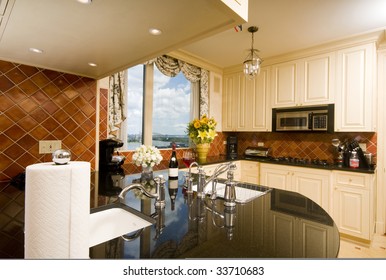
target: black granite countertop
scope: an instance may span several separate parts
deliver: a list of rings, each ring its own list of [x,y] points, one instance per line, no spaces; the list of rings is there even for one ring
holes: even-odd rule
[[[166,205],[162,210],[154,208],[154,200],[146,198],[135,192],[130,192],[126,199],[126,203],[131,207],[148,215],[156,213],[155,219],[156,223],[144,229],[139,237],[131,241],[125,241],[121,236],[90,248],[90,259],[143,259],[226,258],[336,258],[339,250],[339,232],[331,217],[318,205],[300,194],[282,190],[272,189],[264,195],[244,204],[238,204],[233,212],[223,206],[223,200],[217,199],[213,204],[209,198],[197,198],[196,193],[187,194],[183,185],[185,172],[179,171],[178,187],[174,188],[167,179],[165,193]],[[124,186],[139,178],[139,174],[128,175],[120,177],[108,178],[111,174],[98,174],[100,180],[96,187],[99,191],[98,200],[100,205],[116,202],[119,189]],[[154,176],[162,175],[167,178],[167,170],[154,172]],[[261,187],[253,184],[248,187]],[[171,197],[176,197],[173,203]],[[112,182],[110,186],[107,182]]]
[[[208,159],[204,162],[198,162],[203,165],[215,164],[230,161],[245,160],[257,162],[274,164],[281,165],[293,166],[298,167],[312,168],[326,170],[332,170],[363,173],[371,174],[375,174],[375,167],[371,168],[356,168],[344,167],[329,163],[326,165],[307,163],[306,164],[286,161],[280,161],[269,158],[259,157],[251,157],[239,156],[238,158],[230,160],[225,157],[227,156],[214,156],[206,158]]]

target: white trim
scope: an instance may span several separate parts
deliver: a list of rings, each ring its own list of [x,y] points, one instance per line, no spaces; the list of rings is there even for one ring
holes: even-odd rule
[[[385,121],[386,114],[385,110],[386,106],[386,51],[385,47],[378,50],[377,68],[378,76],[377,90],[378,94],[378,122],[377,145],[377,188],[376,229],[376,233],[381,234],[386,233],[386,175],[385,168],[386,153],[385,149],[386,137],[385,135],[386,131],[386,119]]]

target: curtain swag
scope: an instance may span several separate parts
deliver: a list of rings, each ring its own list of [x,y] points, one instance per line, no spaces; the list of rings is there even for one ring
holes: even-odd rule
[[[187,80],[188,80],[192,83],[199,82],[200,84],[200,100],[199,104],[200,106],[199,113],[201,117],[204,114],[208,114],[208,101],[209,103],[208,88],[209,74],[208,70],[203,69],[183,61],[166,55],[161,56],[147,62],[147,64],[155,63],[160,72],[169,77],[174,77],[179,74],[180,70],[183,73]]]
[[[124,84],[124,71],[122,71],[110,76],[109,79],[110,94],[109,96],[110,100],[109,105],[109,129],[110,133],[115,134],[119,131],[121,123],[126,119],[125,112],[124,107],[125,109],[125,104],[124,99],[125,101]]]

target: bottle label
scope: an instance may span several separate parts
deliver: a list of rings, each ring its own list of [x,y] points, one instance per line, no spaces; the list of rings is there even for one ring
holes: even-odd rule
[[[178,187],[178,180],[169,180],[168,185],[169,183],[169,189],[177,189]]]
[[[354,168],[358,168],[359,166],[359,159],[350,159],[350,167]]]
[[[178,168],[169,168],[169,177],[178,177]]]

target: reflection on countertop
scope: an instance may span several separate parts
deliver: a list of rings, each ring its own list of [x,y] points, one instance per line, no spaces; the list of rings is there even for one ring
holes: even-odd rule
[[[320,169],[327,170],[333,170],[353,172],[366,173],[371,174],[375,173],[376,167],[374,166],[370,168],[358,168],[342,167],[332,163],[326,162],[322,160],[301,159],[285,157],[247,157],[243,155],[235,159],[230,160],[225,157],[227,156],[216,156],[208,157],[205,162],[199,162],[200,164],[205,165],[216,164],[229,161],[245,160],[266,163],[292,166],[310,168]]]
[[[133,259],[164,258],[168,259],[201,258],[335,258],[339,250],[339,232],[331,217],[319,206],[303,196],[289,191],[274,190],[245,204],[237,204],[235,209],[227,209],[220,198],[213,202],[207,197],[203,199],[196,197],[196,193],[187,193],[184,187],[184,172],[180,170],[177,191],[166,181],[166,206],[162,209],[155,210],[154,201],[134,192],[129,193],[126,198],[126,204],[143,213],[150,215],[154,213],[153,218],[157,221],[154,225],[144,229],[142,233],[138,238],[128,241],[120,237],[95,246],[90,249],[90,257],[94,259]],[[93,207],[116,202],[117,196],[112,189],[126,186],[141,175],[137,174],[121,176],[114,176],[115,180],[102,178],[107,175],[94,173],[95,188],[92,194]],[[155,176],[162,175],[167,179],[167,170],[153,172]],[[113,182],[111,186],[106,187],[105,182]],[[151,192],[152,184],[147,185]]]

